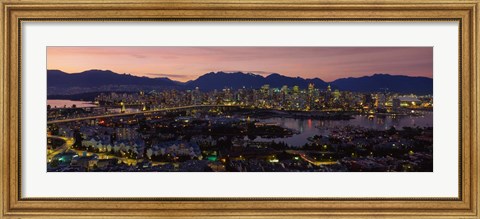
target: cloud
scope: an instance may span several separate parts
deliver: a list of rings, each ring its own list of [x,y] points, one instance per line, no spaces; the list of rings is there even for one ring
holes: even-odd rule
[[[261,75],[269,75],[274,73],[276,72],[261,71],[246,71],[248,72]]]
[[[157,73],[148,73],[145,75],[147,75],[155,77],[160,77],[177,78],[187,78],[191,77],[191,75],[179,74],[173,74]]]
[[[146,56],[139,54],[131,54],[132,57],[133,55],[133,57],[141,59],[146,58]]]
[[[167,77],[182,81],[193,79],[208,72],[217,71],[241,71],[266,76],[275,72],[286,76],[312,78],[318,77],[324,80],[332,80],[345,77],[356,77],[378,73],[400,74],[411,76],[422,76],[433,77],[433,47],[427,47],[240,47],[191,47],[185,46],[167,47],[163,46],[143,47],[130,47],[47,47],[47,68],[52,69],[59,69],[70,72],[78,72],[88,69],[100,68],[120,72],[129,72],[150,77]],[[171,73],[169,74],[150,74],[157,71]],[[244,69],[255,69],[250,72]]]
[[[276,72],[265,71],[253,70],[255,71],[245,70],[222,70],[220,71],[227,72],[236,72],[251,73],[261,75],[269,75],[274,73]]]

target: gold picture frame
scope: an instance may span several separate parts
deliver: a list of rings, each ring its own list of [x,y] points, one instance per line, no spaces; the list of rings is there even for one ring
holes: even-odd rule
[[[199,217],[224,218],[296,218],[300,217],[359,218],[479,218],[478,194],[479,122],[479,50],[478,42],[480,1],[433,0],[426,2],[414,0],[381,0],[377,1],[357,0],[324,1],[308,0],[217,0],[195,1],[188,0],[170,1],[141,0],[137,1],[127,0],[1,0],[2,17],[1,28],[2,62],[0,86],[3,92],[0,98],[0,108],[2,117],[1,134],[1,218],[174,218]],[[459,21],[460,87],[460,137],[459,194],[457,198],[333,198],[151,198],[21,198],[21,149],[20,134],[21,116],[20,107],[22,103],[20,97],[21,83],[21,22],[31,21],[160,21],[329,21],[333,22],[352,21],[382,21],[386,22],[405,21]]]

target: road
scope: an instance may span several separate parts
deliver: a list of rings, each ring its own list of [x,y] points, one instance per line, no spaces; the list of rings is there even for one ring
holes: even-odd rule
[[[214,107],[237,107],[239,106],[227,105],[192,105],[190,106],[186,106],[176,107],[166,108],[155,110],[144,111],[138,112],[125,113],[121,113],[102,115],[93,116],[77,118],[66,119],[47,121],[47,124],[52,124],[70,122],[86,120],[98,119],[122,116],[129,116],[134,115],[145,114],[161,112],[176,110],[188,109],[193,108]]]
[[[64,140],[64,144],[63,144],[55,149],[50,153],[47,154],[47,160],[50,161],[56,155],[67,150],[67,149],[71,149],[74,142],[74,139],[60,136],[47,135],[47,138],[59,139]]]

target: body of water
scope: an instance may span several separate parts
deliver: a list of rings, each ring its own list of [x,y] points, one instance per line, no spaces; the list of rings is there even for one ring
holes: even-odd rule
[[[403,127],[433,127],[433,112],[425,111],[417,116],[393,116],[389,115],[385,116],[379,115],[374,116],[360,115],[355,115],[353,119],[347,120],[325,120],[307,119],[281,118],[277,117],[265,119],[259,119],[260,122],[272,123],[294,130],[298,133],[290,137],[272,139],[257,137],[256,141],[269,141],[284,142],[293,146],[301,146],[308,142],[308,138],[317,135],[328,135],[332,129],[341,128],[347,126],[354,126],[371,129],[382,130],[386,130],[392,127],[399,129]],[[47,100],[47,104],[54,108],[71,108],[74,104],[77,107],[97,107],[93,102],[85,101],[61,100]],[[120,109],[113,108],[108,110],[111,113],[119,113]],[[136,112],[140,109],[128,108],[126,112]]]
[[[328,135],[331,129],[341,128],[347,126],[354,126],[371,129],[382,130],[386,130],[392,127],[399,129],[403,127],[433,127],[433,112],[421,112],[423,115],[415,116],[380,116],[370,117],[366,115],[356,115],[352,120],[321,120],[305,119],[283,118],[276,118],[262,119],[259,121],[270,123],[274,123],[286,128],[288,128],[296,131],[299,133],[287,138],[279,138],[271,139],[258,137],[255,141],[269,141],[284,142],[293,146],[301,146],[308,142],[307,138],[316,135]]]
[[[64,107],[68,108],[72,108],[73,105],[76,105],[77,108],[88,107],[99,107],[92,102],[86,101],[62,100],[47,100],[47,105],[49,105],[53,108],[64,108]],[[125,113],[127,113],[140,112],[141,110],[137,108],[132,108],[128,107],[125,109]],[[109,108],[106,110],[110,113],[120,113],[122,109],[118,108]]]
[[[53,108],[64,108],[64,107],[68,108],[72,108],[73,105],[76,105],[77,108],[82,107],[95,107],[98,106],[93,103],[94,102],[87,101],[83,101],[65,100],[47,100],[47,105],[49,105]]]

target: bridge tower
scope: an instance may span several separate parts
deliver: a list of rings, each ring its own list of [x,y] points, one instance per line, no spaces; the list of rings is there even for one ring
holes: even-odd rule
[[[125,113],[125,103],[124,105],[123,101],[120,102],[121,108],[121,113]]]

